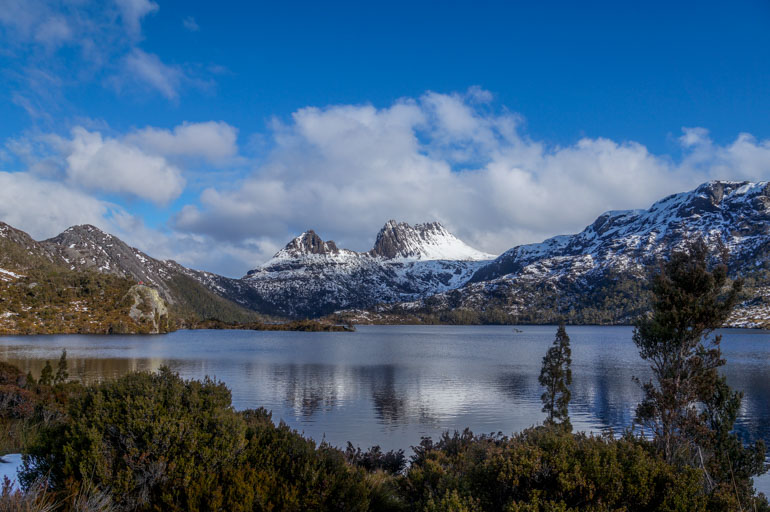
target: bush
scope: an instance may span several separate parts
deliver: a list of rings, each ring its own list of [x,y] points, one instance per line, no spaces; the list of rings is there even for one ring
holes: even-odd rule
[[[520,511],[555,510],[696,511],[705,509],[701,472],[694,469],[677,469],[663,461],[647,442],[634,438],[616,439],[569,433],[560,428],[539,427],[527,430],[510,438],[499,435],[474,436],[470,431],[444,435],[436,444],[427,438],[416,448],[411,466],[402,484],[402,491],[414,510],[497,510]]]
[[[0,385],[0,418],[5,419],[27,419],[33,416],[35,409],[36,398],[30,391],[11,385]]]
[[[185,381],[164,367],[157,374],[139,373],[84,388],[81,394],[70,399],[67,418],[42,428],[35,442],[28,446],[21,478],[26,485],[47,477],[53,491],[62,502],[85,486],[97,493],[109,493],[113,504],[120,510],[231,510],[368,510],[369,494],[364,472],[348,465],[341,451],[324,444],[317,446],[285,425],[274,426],[269,413],[263,410],[236,412],[232,409],[230,392],[223,384],[209,380]]]
[[[110,489],[115,502],[123,509],[142,510],[155,506],[168,510],[199,510],[217,508],[221,503],[221,482],[223,473],[235,465],[238,455],[243,449],[243,424],[231,407],[229,390],[222,384],[211,381],[185,381],[164,367],[158,374],[139,373],[85,388],[83,393],[70,401],[67,420],[49,426],[41,431],[37,442],[30,446],[21,480],[27,484],[47,475],[54,490],[67,492],[74,483],[86,482],[101,490]]]

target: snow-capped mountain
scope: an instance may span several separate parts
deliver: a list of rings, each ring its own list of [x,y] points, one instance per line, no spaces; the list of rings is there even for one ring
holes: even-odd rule
[[[564,314],[575,321],[627,322],[646,308],[645,281],[650,271],[656,269],[656,262],[695,237],[703,238],[716,253],[721,242],[730,254],[729,266],[733,275],[752,276],[750,291],[756,295],[744,304],[734,320],[748,322],[763,315],[770,320],[770,307],[765,306],[764,272],[770,267],[770,185],[766,183],[711,181],[689,192],[671,195],[655,203],[647,210],[609,211],[579,234],[553,237],[541,243],[517,246],[477,270],[466,286],[430,298],[379,310],[384,311],[446,311],[456,309],[469,309],[479,312],[495,310],[523,321],[548,321]]]
[[[536,244],[517,246],[495,258],[463,243],[438,223],[410,225],[389,220],[377,235],[373,248],[365,252],[347,251],[310,230],[295,238],[269,260],[238,280],[153,258],[91,225],[75,226],[48,241],[36,242],[25,233],[0,222],[0,282],[13,282],[31,268],[50,265],[76,270],[91,269],[140,281],[157,289],[172,307],[202,317],[240,318],[245,309],[267,314],[295,317],[315,317],[341,310],[369,310],[353,319],[376,319],[378,314],[396,322],[406,319],[455,322],[482,321],[552,322],[563,316],[573,323],[626,323],[649,308],[647,282],[658,261],[694,237],[704,238],[716,254],[722,246],[729,252],[731,275],[746,277],[747,298],[732,317],[735,325],[770,325],[770,185],[766,183],[712,181],[687,192],[666,197],[645,210],[608,211],[578,234],[557,236]]]
[[[463,284],[493,256],[474,249],[458,239],[437,222],[413,225],[389,220],[379,232],[373,248],[367,252],[357,252],[338,248],[333,241],[325,241],[313,231],[307,231],[291,241],[270,260],[247,274],[244,280],[270,307],[270,313],[292,316],[316,316],[351,307],[370,307],[378,303],[410,300],[456,288]]]

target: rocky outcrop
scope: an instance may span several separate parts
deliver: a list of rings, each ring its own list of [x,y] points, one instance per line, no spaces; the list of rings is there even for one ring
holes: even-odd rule
[[[134,285],[128,291],[127,296],[132,302],[129,313],[129,317],[142,327],[146,327],[147,333],[154,334],[169,332],[169,314],[167,306],[157,290],[143,285]]]
[[[287,256],[294,257],[300,257],[311,254],[318,255],[339,254],[339,250],[333,241],[323,241],[313,230],[309,230],[298,237],[294,239],[286,246],[284,250]]]

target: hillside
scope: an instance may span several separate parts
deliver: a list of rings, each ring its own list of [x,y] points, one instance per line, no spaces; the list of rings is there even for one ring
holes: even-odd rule
[[[182,272],[175,263],[158,261],[127,245],[117,238],[91,226],[75,226],[54,238],[40,242],[33,240],[28,234],[0,222],[0,334],[83,333],[159,333],[212,318],[227,322],[255,321],[259,316],[219,296]]]
[[[118,238],[90,225],[72,226],[60,234],[39,244],[49,253],[54,255],[72,270],[90,270],[127,278],[136,283],[142,283],[157,290],[167,303],[174,316],[185,324],[212,318],[227,322],[246,322],[258,320],[255,313],[219,295],[195,279],[197,272],[186,268],[170,260],[164,261],[158,260],[126,244]]]

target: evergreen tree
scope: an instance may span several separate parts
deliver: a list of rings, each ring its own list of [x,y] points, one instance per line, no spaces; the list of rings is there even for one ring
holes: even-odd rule
[[[753,449],[745,449],[732,431],[742,396],[731,391],[717,369],[725,364],[720,347],[721,335],[709,336],[724,324],[736,302],[742,286],[741,280],[729,282],[725,260],[709,269],[707,248],[703,240],[690,243],[684,250],[674,252],[655,277],[653,284],[653,308],[651,314],[638,320],[633,337],[642,358],[650,363],[653,378],[642,385],[644,396],[636,411],[636,421],[650,432],[664,459],[671,463],[692,465],[704,470],[707,490],[711,492],[722,483],[729,482],[728,495],[739,500],[735,504],[740,509],[741,493],[746,500],[750,494],[750,476],[761,472],[761,459],[765,448],[759,444]],[[748,492],[739,492],[739,487]]]
[[[45,386],[51,386],[53,379],[53,370],[51,366],[49,361],[46,361],[44,368],[42,369],[39,381],[38,381],[40,385]]]
[[[558,328],[555,340],[544,357],[539,378],[539,383],[546,388],[541,397],[543,405],[542,411],[548,414],[545,423],[549,425],[562,425],[566,430],[571,430],[571,424],[569,418],[568,407],[571,396],[570,386],[572,382],[570,340],[566,332],[563,321]]]
[[[54,384],[64,383],[69,377],[68,370],[68,366],[66,356],[66,348],[62,352],[62,353],[57,366],[57,370],[53,380]]]

